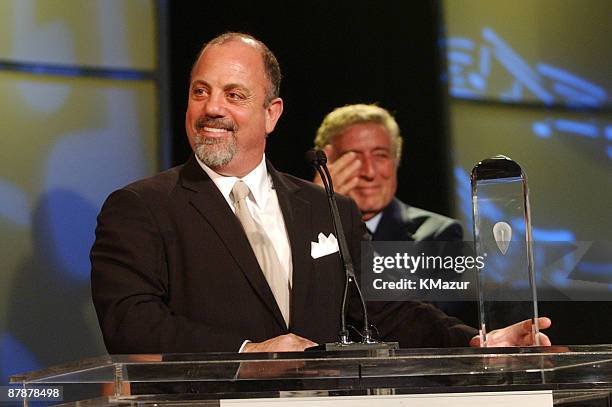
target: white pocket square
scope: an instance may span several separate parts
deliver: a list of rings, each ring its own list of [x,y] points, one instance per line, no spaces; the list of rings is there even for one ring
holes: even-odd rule
[[[332,233],[327,237],[322,233],[318,233],[318,242],[311,242],[311,255],[313,259],[316,259],[339,251],[338,243],[336,237]]]

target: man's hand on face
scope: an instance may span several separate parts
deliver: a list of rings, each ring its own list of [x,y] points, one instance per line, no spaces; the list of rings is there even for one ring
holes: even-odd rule
[[[358,158],[357,154],[349,151],[336,159],[336,154],[332,145],[326,145],[323,150],[328,158],[327,164],[333,183],[335,192],[345,195],[348,195],[351,190],[356,187],[359,181],[359,170],[361,166],[361,162]],[[324,185],[317,171],[313,182],[322,187]]]
[[[496,330],[494,330],[487,334],[487,347],[493,347],[531,346],[536,345],[532,333],[531,320],[524,320],[524,321]],[[552,323],[550,319],[546,317],[540,317],[537,321],[540,330],[550,327]],[[551,346],[551,340],[544,334],[539,332],[539,338],[540,346]],[[474,336],[470,342],[470,346],[475,347],[480,346],[480,336]]]
[[[278,336],[259,343],[251,342],[246,344],[243,349],[243,352],[288,352],[303,351],[309,347],[316,346],[317,344],[307,339],[291,333],[284,335]]]

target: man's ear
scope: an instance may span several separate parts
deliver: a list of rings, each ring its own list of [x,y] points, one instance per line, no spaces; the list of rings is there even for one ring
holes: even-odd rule
[[[274,98],[265,108],[265,126],[266,134],[270,133],[274,130],[275,126],[283,111],[283,100],[280,98]]]

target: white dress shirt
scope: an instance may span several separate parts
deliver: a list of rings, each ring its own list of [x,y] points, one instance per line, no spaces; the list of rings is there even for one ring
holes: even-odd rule
[[[366,221],[365,222],[366,226],[368,230],[372,235],[375,233],[378,226],[381,220],[382,216],[382,212],[379,212],[378,214]]]

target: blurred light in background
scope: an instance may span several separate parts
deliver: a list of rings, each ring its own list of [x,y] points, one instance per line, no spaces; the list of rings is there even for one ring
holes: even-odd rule
[[[5,0],[0,2],[0,116],[2,120],[0,159],[0,316],[0,385],[13,373],[105,353],[90,296],[88,253],[94,238],[95,218],[106,196],[114,189],[159,170],[159,99],[156,3],[150,0]]]
[[[604,244],[593,244],[576,265],[574,260],[565,262],[567,268],[556,274],[556,285],[582,288],[591,283],[578,299],[591,300],[589,294],[596,290],[611,299],[612,262],[609,232],[612,228],[610,209],[612,205],[612,141],[608,134],[612,125],[612,78],[609,67],[612,63],[612,48],[608,45],[612,34],[612,2],[605,0],[517,0],[510,2],[492,2],[484,0],[443,1],[447,71],[444,77],[448,83],[451,140],[453,147],[456,216],[463,219],[469,237],[472,231],[471,194],[469,174],[474,165],[483,159],[502,153],[518,162],[528,174],[535,241],[550,242],[548,249],[555,251],[555,241],[608,242]],[[504,217],[496,207],[489,215],[499,221]],[[544,247],[539,259],[551,258]],[[576,270],[582,270],[578,279]]]

